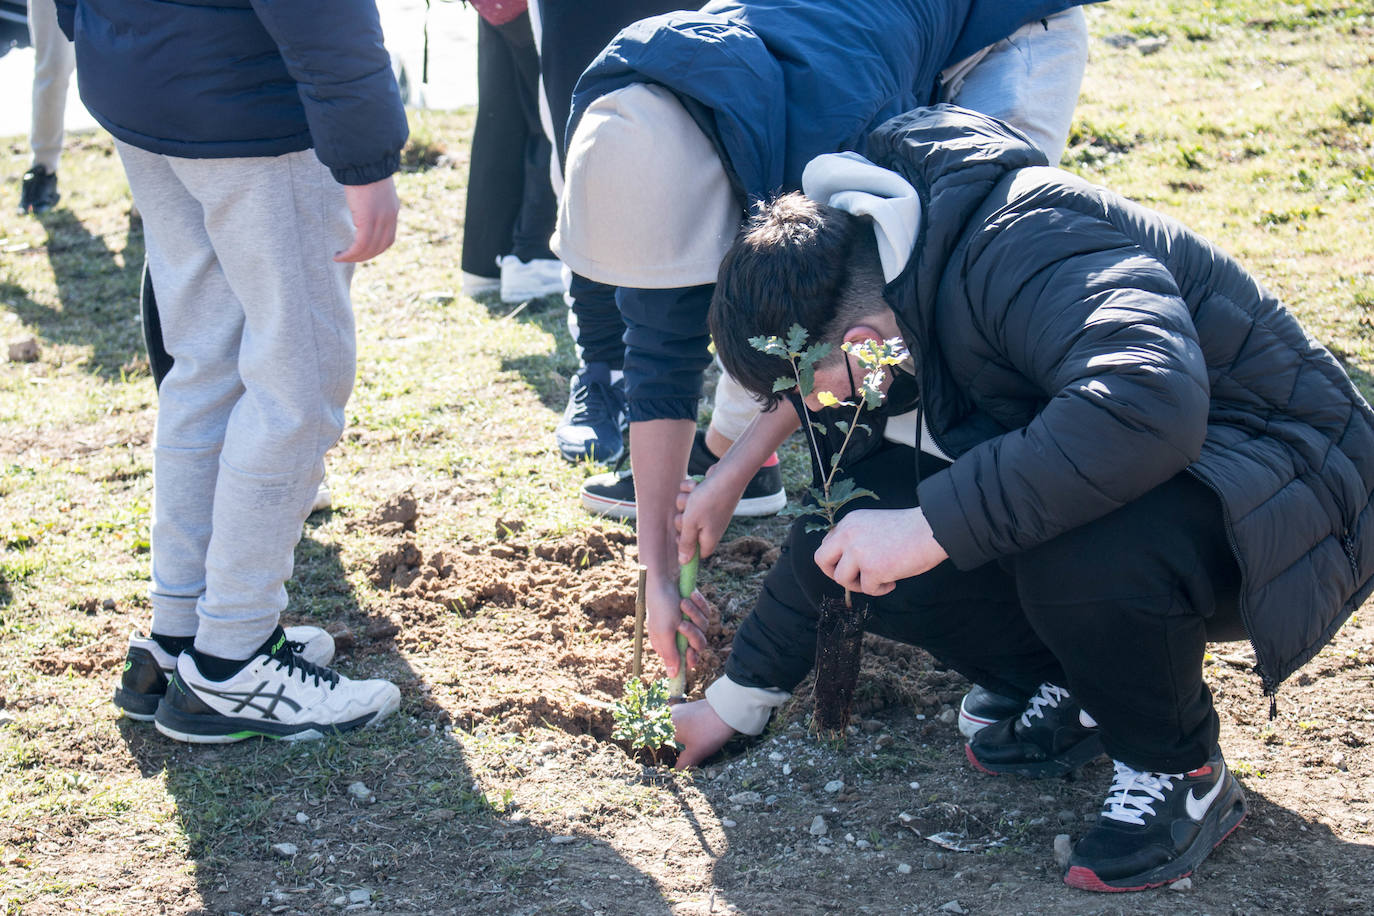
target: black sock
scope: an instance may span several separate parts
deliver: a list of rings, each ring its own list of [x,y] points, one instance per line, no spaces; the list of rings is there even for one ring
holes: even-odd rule
[[[189,649],[200,673],[208,679],[218,681],[226,680],[239,672],[253,659],[260,655],[272,655],[274,650],[285,640],[285,634],[281,627],[277,627],[264,643],[247,659],[227,659],[211,655],[194,648]]]
[[[177,637],[160,634],[154,632],[149,635],[163,650],[174,657],[191,648],[194,642],[194,636]]]

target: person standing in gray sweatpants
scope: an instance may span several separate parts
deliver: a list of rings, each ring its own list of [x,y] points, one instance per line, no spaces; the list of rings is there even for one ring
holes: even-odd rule
[[[58,202],[57,172],[63,144],[65,111],[69,82],[75,66],[75,58],[72,44],[59,28],[53,0],[28,0],[28,24],[35,55],[32,94],[32,112],[30,136],[33,163],[22,179],[19,211],[38,214],[51,210]]]
[[[408,130],[372,0],[299,0],[290,4],[173,5],[151,0],[58,0],[59,20],[75,39],[83,101],[114,139],[143,219],[150,271],[156,277],[161,339],[172,365],[161,382],[154,454],[151,633],[132,635],[114,704],[134,719],[153,720],[160,732],[184,742],[225,743],[256,735],[298,740],[375,723],[397,709],[400,691],[385,679],[351,680],[328,668],[334,642],[320,627],[280,627],[296,544],[320,483],[325,452],[340,436],[355,369],[355,335],[349,287],[353,265],[382,253],[393,241],[399,204],[392,179]]]

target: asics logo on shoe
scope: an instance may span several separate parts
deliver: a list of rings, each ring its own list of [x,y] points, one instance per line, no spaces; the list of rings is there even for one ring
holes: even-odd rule
[[[230,712],[237,713],[249,708],[261,714],[265,719],[274,720],[278,718],[275,713],[276,708],[279,703],[287,704],[293,712],[297,712],[302,708],[301,704],[284,695],[288,685],[279,684],[274,692],[268,689],[268,681],[262,681],[251,691],[221,691],[203,686],[197,688],[197,693],[213,696],[237,705]],[[257,703],[256,700],[270,700],[265,703]]]
[[[1185,800],[1186,814],[1193,820],[1198,822],[1202,820],[1222,789],[1225,776],[1224,766],[1212,788],[1201,798],[1195,797],[1195,790],[1190,790]]]
[[[276,655],[278,652],[286,642],[286,637],[284,632],[277,641],[271,648],[268,654],[271,655]]]

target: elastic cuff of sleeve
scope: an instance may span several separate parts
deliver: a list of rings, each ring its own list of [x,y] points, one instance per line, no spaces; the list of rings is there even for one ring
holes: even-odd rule
[[[722,676],[705,691],[705,699],[716,714],[735,731],[750,735],[758,735],[764,730],[773,710],[787,701],[792,694],[779,689],[746,687],[733,681],[727,676]]]
[[[627,409],[629,422],[642,422],[661,419],[680,420],[684,419],[696,421],[698,415],[699,403],[696,397],[680,398],[629,399]]]
[[[331,168],[331,172],[336,181],[343,185],[364,185],[383,180],[396,172],[400,165],[400,152],[397,151],[376,162],[363,166],[352,166],[345,168]]]

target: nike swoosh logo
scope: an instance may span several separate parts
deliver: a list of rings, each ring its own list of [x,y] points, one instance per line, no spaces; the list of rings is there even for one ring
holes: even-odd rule
[[[1200,822],[1203,818],[1221,791],[1226,774],[1225,766],[1223,763],[1216,782],[1210,791],[1200,799],[1194,795],[1195,790],[1190,789],[1185,801],[1186,812],[1192,820]]]

